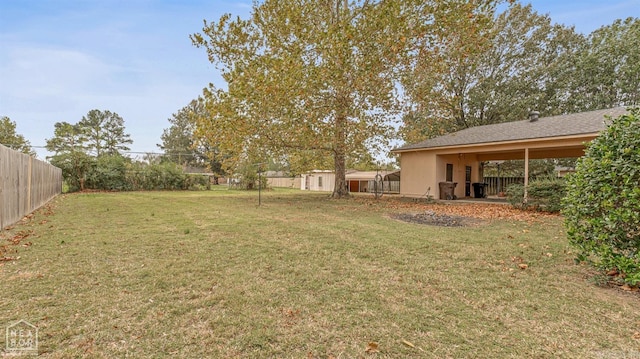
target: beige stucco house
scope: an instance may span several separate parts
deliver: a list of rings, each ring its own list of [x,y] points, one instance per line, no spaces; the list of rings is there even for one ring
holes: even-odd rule
[[[314,170],[307,173],[301,175],[301,179],[300,186],[301,190],[320,191],[331,192],[334,190],[335,182],[335,173],[330,170]]]
[[[348,170],[345,176],[347,183],[350,192],[354,193],[359,192],[371,192],[373,187],[373,182],[378,174],[381,176],[384,182],[384,189],[385,193],[399,193],[400,175],[399,171],[364,171]],[[331,170],[314,170],[301,176],[302,179],[300,188],[303,190],[318,191],[333,191],[335,184],[335,173]]]
[[[440,199],[440,182],[457,182],[454,193],[457,198],[473,196],[473,183],[482,182],[482,163],[487,161],[521,159],[525,159],[525,185],[528,185],[528,159],[580,157],[584,154],[585,144],[595,138],[605,127],[606,116],[617,117],[627,112],[625,107],[540,118],[534,113],[526,120],[472,127],[457,132],[396,148],[391,152],[400,155],[401,174],[400,185],[400,194],[409,197],[433,196]]]

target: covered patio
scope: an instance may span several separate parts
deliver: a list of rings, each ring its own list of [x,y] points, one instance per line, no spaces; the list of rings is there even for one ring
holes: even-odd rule
[[[351,171],[346,174],[346,179],[348,183],[349,191],[353,193],[364,192],[369,192],[373,191],[373,183],[378,175],[382,178],[383,184],[383,189],[385,193],[400,193],[400,171],[388,171],[384,170],[382,171]]]
[[[392,153],[399,153],[401,167],[400,194],[409,197],[433,196],[435,198],[442,198],[440,191],[440,183],[455,183],[454,198],[472,197],[472,183],[483,182],[483,163],[490,161],[515,160],[524,160],[525,199],[529,176],[529,159],[543,159],[581,157],[584,153],[586,143],[594,139],[605,127],[606,117],[617,117],[627,112],[623,106],[617,108],[541,118],[535,112],[526,120],[473,127],[449,134],[393,149]]]

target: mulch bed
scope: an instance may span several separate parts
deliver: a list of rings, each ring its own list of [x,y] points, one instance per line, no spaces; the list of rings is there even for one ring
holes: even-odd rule
[[[478,219],[467,217],[450,215],[438,213],[428,210],[421,213],[398,213],[390,215],[390,217],[401,221],[412,223],[437,226],[450,227],[462,227],[476,225],[480,223]]]

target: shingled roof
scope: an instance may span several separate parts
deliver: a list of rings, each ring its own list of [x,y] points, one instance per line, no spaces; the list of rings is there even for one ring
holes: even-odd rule
[[[627,112],[626,107],[616,107],[616,108],[540,118],[536,121],[525,120],[487,125],[468,128],[463,130],[394,149],[392,152],[398,152],[421,149],[499,142],[525,140],[578,135],[597,133],[605,128],[605,116],[617,117]]]

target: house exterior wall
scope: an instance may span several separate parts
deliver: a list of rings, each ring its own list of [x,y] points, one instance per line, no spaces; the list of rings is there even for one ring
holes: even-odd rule
[[[303,190],[333,192],[335,185],[335,174],[329,171],[327,172],[314,172],[302,175],[301,177],[300,188]]]
[[[434,184],[437,183],[436,164],[436,156],[434,152],[421,151],[419,152],[410,152],[402,153],[400,160],[401,165],[400,188],[401,195],[412,197],[420,197],[428,195],[433,195],[438,191]]]
[[[446,164],[453,164],[453,182],[457,183],[454,193],[457,198],[465,198],[465,191],[466,169],[467,166],[471,167],[471,174],[470,183],[480,182],[480,164],[475,154],[450,154],[448,155],[436,155],[437,159],[436,163],[437,173],[436,181],[433,187],[431,187],[436,189],[433,193],[434,198],[439,199],[439,182],[446,182]],[[473,189],[471,188],[470,196],[473,196]]]

